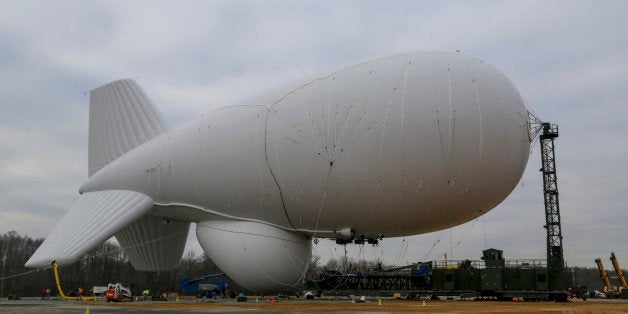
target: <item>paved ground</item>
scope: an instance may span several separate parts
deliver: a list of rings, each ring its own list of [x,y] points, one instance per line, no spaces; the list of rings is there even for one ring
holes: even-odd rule
[[[247,303],[238,303],[231,300],[211,302],[206,300],[182,300],[178,302],[158,302],[146,301],[118,303],[106,303],[102,301],[43,301],[35,298],[15,301],[0,300],[0,313],[85,313],[89,307],[89,313],[243,313],[265,313],[288,312],[308,313],[325,312],[350,313],[359,312],[396,313],[410,312],[437,313],[628,313],[628,300],[611,301],[607,300],[590,300],[586,302],[578,301],[564,303],[542,302],[437,301],[419,301],[383,300],[381,305],[375,300],[364,303],[352,303],[347,300],[289,300],[270,303],[260,299],[258,303],[251,297]]]

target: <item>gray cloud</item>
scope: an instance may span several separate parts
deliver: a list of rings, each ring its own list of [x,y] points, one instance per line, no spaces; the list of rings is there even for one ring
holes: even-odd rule
[[[136,77],[173,127],[213,109],[289,80],[362,59],[411,50],[461,50],[499,67],[514,83],[541,119],[560,124],[561,135],[558,141],[559,182],[567,261],[571,264],[593,266],[593,259],[614,249],[619,257],[628,256],[625,206],[628,202],[623,166],[628,157],[628,128],[624,118],[628,113],[628,61],[628,22],[625,18],[628,3],[621,1],[541,1],[405,2],[302,2],[264,1],[219,2],[189,1],[30,2],[5,0],[0,6],[0,204],[0,233],[12,229],[38,237],[45,236],[77,197],[78,188],[86,178],[87,116],[89,97],[82,94],[106,82],[122,77]],[[428,258],[442,258],[445,252],[457,258],[477,258],[484,246],[502,248],[509,258],[545,257],[543,205],[537,146],[520,184],[506,201],[476,221],[451,229],[439,232],[400,239],[387,239],[378,248],[350,246],[350,254],[400,263],[421,259],[438,242]],[[326,257],[344,254],[340,248],[320,242],[316,252]]]

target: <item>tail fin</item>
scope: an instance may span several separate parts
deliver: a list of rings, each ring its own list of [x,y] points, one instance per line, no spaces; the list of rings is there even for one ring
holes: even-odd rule
[[[122,247],[128,259],[136,270],[151,271],[164,271],[173,269],[179,266],[182,258],[188,236],[190,222],[168,221],[164,221],[147,214],[114,235]]]
[[[133,79],[123,79],[106,84],[91,91],[90,96],[89,142],[88,153],[88,172],[90,177],[107,164],[135,147],[164,132],[168,129],[163,118],[150,99]]]
[[[108,190],[83,193],[68,211],[57,225],[27,262],[25,266],[38,268],[49,266],[54,259],[60,264],[69,263],[79,259],[86,253],[150,211],[153,207],[153,200],[149,197],[140,193],[122,190]]]

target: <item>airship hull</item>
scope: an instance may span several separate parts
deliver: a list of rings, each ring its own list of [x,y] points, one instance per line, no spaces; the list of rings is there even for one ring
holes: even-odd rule
[[[437,53],[403,55],[364,63],[277,91],[246,100],[240,104],[215,110],[183,126],[165,133],[116,160],[91,178],[82,191],[116,188],[133,189],[152,197],[157,204],[177,204],[207,211],[213,220],[214,215],[244,220],[263,221],[285,228],[323,236],[345,228],[365,237],[392,237],[419,234],[457,225],[482,215],[502,201],[517,184],[526,165],[529,152],[527,110],[515,88],[499,71],[479,60],[458,54]]]

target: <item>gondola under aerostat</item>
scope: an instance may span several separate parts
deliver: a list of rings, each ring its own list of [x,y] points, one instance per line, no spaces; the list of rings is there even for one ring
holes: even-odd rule
[[[301,283],[310,260],[312,237],[374,242],[381,238],[415,235],[459,225],[488,212],[506,198],[519,181],[526,166],[534,130],[529,121],[532,116],[514,85],[496,68],[480,60],[459,53],[419,52],[396,55],[350,65],[294,82],[213,111],[179,127],[169,129],[160,113],[135,81],[127,79],[112,82],[91,91],[88,154],[89,180],[80,188],[81,195],[27,263],[29,267],[46,267],[54,260],[61,264],[73,261],[114,235],[137,270],[164,271],[179,266],[191,223],[196,223],[197,237],[205,252],[226,274],[246,288],[256,292],[288,290]]]

